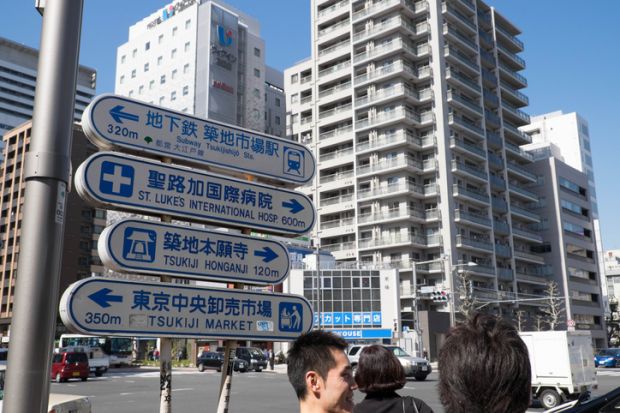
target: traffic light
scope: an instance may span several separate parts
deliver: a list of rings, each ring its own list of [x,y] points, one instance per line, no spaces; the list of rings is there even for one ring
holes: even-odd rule
[[[447,292],[444,290],[437,290],[439,291],[434,291],[431,293],[431,297],[432,301],[437,302],[447,302],[449,297]]]

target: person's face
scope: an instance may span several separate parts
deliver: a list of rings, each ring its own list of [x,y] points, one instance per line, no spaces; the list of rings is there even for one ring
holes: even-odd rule
[[[336,366],[328,371],[327,376],[324,381],[323,391],[321,392],[320,401],[324,411],[328,413],[333,413],[352,412],[354,407],[353,398],[353,392],[357,387],[354,380],[350,364],[344,352],[339,350],[331,350],[333,358],[336,362]]]

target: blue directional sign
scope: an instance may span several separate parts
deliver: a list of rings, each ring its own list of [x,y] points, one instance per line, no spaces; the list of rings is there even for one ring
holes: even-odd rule
[[[309,304],[302,296],[269,293],[241,290],[205,288],[164,283],[157,284],[102,278],[87,278],[71,285],[63,294],[60,305],[60,313],[63,323],[72,331],[88,334],[119,336],[149,336],[187,338],[218,338],[248,340],[292,340],[312,328],[313,313]]]
[[[347,326],[352,325],[365,325],[380,326],[382,323],[382,316],[381,312],[321,312],[321,319],[320,321],[321,325]],[[317,324],[319,323],[318,315],[316,313],[314,323]]]
[[[129,219],[118,222],[104,230],[98,240],[98,253],[105,266],[118,271],[173,275],[177,277],[186,277],[195,279],[263,284],[278,284],[288,276],[290,263],[286,247],[279,242],[242,235],[207,230],[149,221]]]
[[[169,157],[187,164],[207,166],[233,172],[254,175],[273,181],[300,185],[311,180],[315,172],[315,159],[311,151],[305,146],[295,142],[226,124],[199,118],[180,112],[173,111],[123,97],[105,94],[94,99],[88,106],[83,114],[82,121],[85,134],[98,147],[105,150],[120,148],[138,154],[146,154]]]
[[[303,194],[289,190],[204,172],[199,172],[187,167],[167,164],[123,154],[107,152],[100,152],[91,156],[77,169],[75,182],[77,191],[81,197],[98,205],[153,215],[169,215],[194,221],[228,225],[244,228],[252,228],[278,234],[295,235],[304,234],[312,229],[315,219],[315,212],[311,200]]]

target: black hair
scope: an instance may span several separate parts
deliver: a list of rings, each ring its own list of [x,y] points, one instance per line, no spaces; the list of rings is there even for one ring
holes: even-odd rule
[[[372,345],[363,349],[359,358],[355,379],[360,391],[367,393],[387,392],[400,389],[405,385],[406,381],[405,371],[397,358],[392,351],[385,347],[380,345]]]

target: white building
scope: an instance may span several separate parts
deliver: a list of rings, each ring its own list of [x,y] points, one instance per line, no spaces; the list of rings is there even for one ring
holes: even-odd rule
[[[35,90],[39,51],[35,49],[5,38],[0,37],[0,136],[31,119],[33,115]],[[81,122],[81,116],[83,111],[95,94],[96,70],[80,65],[78,73],[75,100],[74,122]]]
[[[520,109],[530,103],[521,91],[528,83],[521,73],[526,64],[518,55],[523,49],[519,29],[496,10],[477,0],[362,1],[352,0],[312,0],[312,56],[285,71],[285,89],[287,96],[287,135],[310,146],[319,160],[316,180],[300,190],[315,198],[319,219],[314,231],[321,247],[331,251],[338,260],[400,267],[402,323],[411,327],[413,298],[411,262],[433,261],[417,266],[417,284],[456,291],[453,281],[454,271],[466,272],[473,277],[473,287],[481,300],[505,302],[489,306],[507,317],[517,308],[505,298],[518,300],[521,293],[546,284],[544,258],[533,251],[543,242],[533,226],[542,219],[530,206],[539,199],[526,187],[538,180],[528,169],[534,159],[519,147],[532,139],[517,128],[530,122],[529,116]],[[419,311],[441,312],[447,317],[447,305],[423,298]],[[477,266],[463,265],[473,261]]]
[[[260,25],[255,19],[223,3],[203,0],[183,0],[171,3],[130,27],[128,42],[118,47],[115,92],[154,104],[263,132],[268,129],[277,134],[284,129],[277,125],[277,118],[283,124],[284,114],[282,73],[265,65],[265,44],[260,35]],[[282,106],[275,106],[279,100]]]
[[[554,156],[573,168],[587,175],[587,188],[591,204],[591,212],[593,220],[597,254],[598,270],[601,275],[604,306],[608,309],[606,281],[604,276],[605,272],[604,265],[603,249],[597,200],[588,122],[576,112],[566,113],[557,111],[531,117],[531,123],[523,126],[519,129],[532,137],[532,143],[522,147],[537,158]]]

